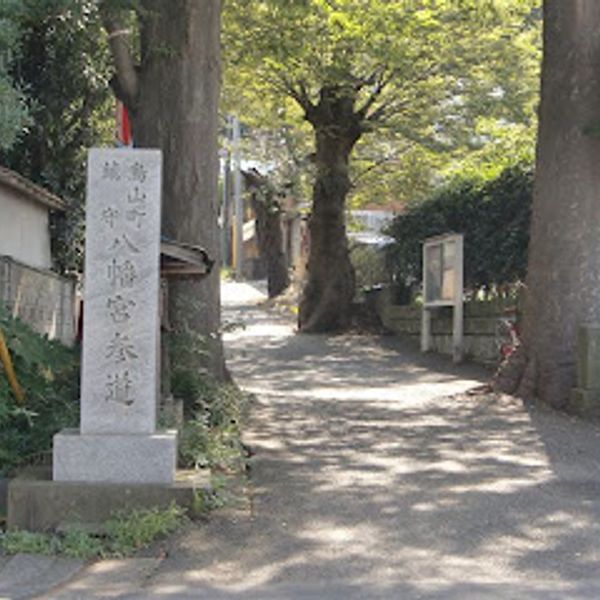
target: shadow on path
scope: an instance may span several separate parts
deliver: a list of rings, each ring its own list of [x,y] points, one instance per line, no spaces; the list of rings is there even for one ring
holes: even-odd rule
[[[392,340],[361,336],[296,336],[288,319],[252,307],[255,297],[245,298],[242,288],[229,289],[228,318],[245,320],[246,326],[227,335],[229,366],[240,384],[256,394],[247,439],[256,452],[252,466],[252,509],[246,512],[217,515],[183,534],[139,598],[282,599],[509,599],[600,598],[600,432],[597,427],[539,409],[526,410],[520,402],[505,396],[464,394],[487,376],[478,367],[455,367],[440,358],[424,357]]]

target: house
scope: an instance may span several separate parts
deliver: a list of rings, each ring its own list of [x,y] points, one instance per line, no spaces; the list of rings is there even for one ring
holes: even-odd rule
[[[278,207],[277,211],[266,209],[261,210],[261,206],[265,206],[262,200],[261,186],[269,186],[268,179],[254,169],[241,172],[243,189],[243,222],[241,236],[243,244],[242,257],[242,273],[244,278],[253,279],[272,278],[275,271],[282,269],[290,272],[293,278],[301,278],[304,272],[306,260],[304,239],[307,234],[306,221],[296,198],[272,189]],[[237,259],[236,238],[235,230],[236,224],[233,203],[228,197],[222,216],[223,252],[224,264],[235,267]]]
[[[13,257],[13,259],[31,267],[41,269],[50,269],[52,264],[50,245],[49,211],[65,211],[65,204],[61,199],[13,171],[0,166],[0,243],[0,255]]]
[[[55,211],[65,212],[66,206],[61,199],[15,172],[0,166],[0,299],[5,307],[13,316],[21,319],[41,334],[68,344],[74,343],[76,332],[75,309],[75,281],[61,276],[51,270],[52,262],[50,236],[50,212]]]

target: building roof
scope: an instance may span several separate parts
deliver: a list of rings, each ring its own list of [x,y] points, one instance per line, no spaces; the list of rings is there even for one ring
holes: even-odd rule
[[[369,231],[365,231],[361,232],[348,232],[347,235],[348,239],[356,245],[365,246],[369,246],[378,248],[382,248],[393,243],[395,240],[391,237],[380,233]]]
[[[32,200],[42,204],[51,209],[65,211],[67,206],[62,199],[45,189],[19,174],[7,168],[0,166],[0,184],[23,194]]]
[[[161,239],[161,275],[167,277],[175,278],[180,277],[195,277],[202,278],[210,274],[214,265],[214,260],[210,258],[206,250],[199,246],[174,241],[162,236]]]

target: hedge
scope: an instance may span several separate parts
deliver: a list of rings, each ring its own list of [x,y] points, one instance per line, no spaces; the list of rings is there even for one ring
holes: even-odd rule
[[[402,287],[409,287],[413,284],[421,281],[422,270],[421,257],[423,239],[448,232],[463,233],[465,237],[465,286],[470,289],[499,289],[523,280],[526,271],[533,187],[533,177],[531,169],[520,166],[508,168],[496,179],[489,181],[459,181],[443,189],[430,198],[410,208],[394,219],[387,232],[396,241],[387,248],[386,260],[395,282]]]

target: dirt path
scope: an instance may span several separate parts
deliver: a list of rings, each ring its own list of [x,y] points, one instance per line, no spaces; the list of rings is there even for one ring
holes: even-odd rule
[[[463,395],[486,375],[475,367],[454,368],[448,362],[403,349],[394,338],[301,336],[294,334],[289,320],[255,307],[262,296],[248,285],[230,284],[224,288],[226,319],[243,321],[246,326],[227,335],[229,366],[240,384],[257,395],[246,439],[256,452],[252,468],[252,503],[249,510],[215,516],[208,523],[196,525],[177,539],[168,558],[143,581],[140,593],[107,596],[89,586],[81,597],[244,599],[346,599],[509,599],[600,598],[600,428],[541,410],[527,410],[512,398]]]

